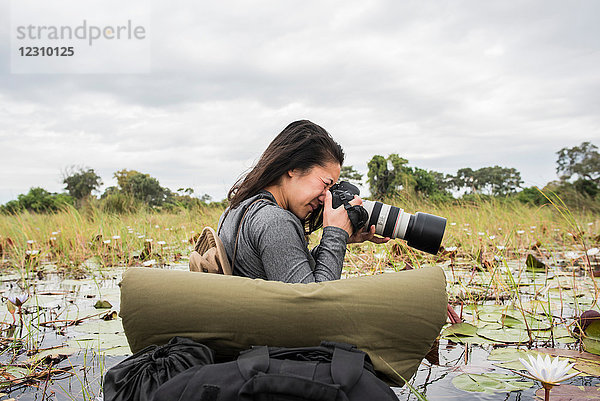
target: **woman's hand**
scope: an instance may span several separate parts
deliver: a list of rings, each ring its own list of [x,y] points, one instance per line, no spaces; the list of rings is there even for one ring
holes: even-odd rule
[[[370,241],[377,244],[387,243],[391,239],[388,237],[382,238],[384,237],[375,236],[375,232],[376,228],[375,225],[371,225],[370,229],[367,230],[366,226],[362,229],[351,235],[347,243],[358,243],[366,241]]]
[[[325,196],[323,215],[323,227],[332,226],[342,228],[347,232],[349,236],[352,236],[353,228],[346,211],[343,205],[333,210],[332,203],[332,195],[330,191],[326,191]],[[353,205],[362,205],[362,200],[355,196],[355,198],[349,203]]]
[[[353,233],[353,228],[348,216],[346,209],[343,206],[333,209],[332,204],[332,196],[330,191],[327,191],[325,197],[323,216],[323,226],[335,226],[343,229],[348,233],[349,237],[348,243],[354,243],[363,242],[367,240],[379,244],[389,241],[389,238],[375,237],[375,226],[371,226],[369,230],[363,229]],[[362,199],[356,195],[353,200],[349,202],[353,206],[358,205],[362,205]]]

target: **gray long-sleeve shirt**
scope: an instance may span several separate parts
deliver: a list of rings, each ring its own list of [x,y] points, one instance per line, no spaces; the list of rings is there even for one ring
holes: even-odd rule
[[[348,236],[346,231],[337,227],[324,227],[320,245],[309,251],[301,222],[293,213],[278,206],[272,194],[266,191],[262,192],[244,201],[234,209],[229,209],[221,217],[219,224],[219,235],[225,247],[230,263],[232,262],[237,232],[240,221],[246,209],[248,209],[241,226],[233,275],[295,283],[307,283],[340,279]],[[261,200],[253,204],[256,199]]]

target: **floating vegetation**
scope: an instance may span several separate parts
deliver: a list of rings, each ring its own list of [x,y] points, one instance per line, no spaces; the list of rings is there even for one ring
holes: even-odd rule
[[[544,394],[541,384],[518,376],[526,370],[520,359],[548,355],[560,358],[573,365],[568,374],[580,373],[552,390],[552,397],[569,396],[592,397],[600,394],[600,309],[598,304],[600,272],[600,222],[595,216],[571,214],[546,207],[537,209],[522,205],[492,201],[470,206],[431,206],[429,212],[449,218],[442,249],[435,257],[416,251],[399,240],[381,246],[369,243],[349,245],[343,277],[377,274],[441,265],[446,273],[449,301],[455,318],[443,330],[435,347],[406,387],[395,389],[400,399],[414,399],[418,393],[424,399],[479,399],[486,394],[504,399],[518,392],[528,399]],[[95,400],[101,393],[101,379],[106,370],[130,354],[119,316],[119,283],[122,272],[130,266],[187,269],[187,258],[201,228],[207,225],[215,227],[221,210],[208,209],[202,213],[160,214],[142,212],[120,216],[97,212],[82,216],[74,208],[60,213],[43,216],[25,213],[13,216],[0,216],[0,296],[0,392],[14,398],[26,393],[38,398]],[[321,235],[317,231],[309,240],[315,245]]]

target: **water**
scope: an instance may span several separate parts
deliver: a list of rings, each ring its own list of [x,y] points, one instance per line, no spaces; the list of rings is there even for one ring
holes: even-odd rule
[[[77,279],[66,278],[53,271],[51,266],[46,266],[43,274],[32,274],[27,277],[7,274],[0,276],[2,296],[17,294],[25,282],[32,296],[24,306],[23,325],[11,326],[12,317],[4,305],[0,314],[2,325],[0,362],[4,365],[18,366],[30,373],[37,372],[38,376],[26,382],[1,385],[0,392],[20,400],[96,400],[101,394],[102,378],[108,369],[121,361],[130,354],[120,320],[112,321],[101,320],[101,316],[112,310],[119,310],[119,283],[123,269],[99,270],[93,276]],[[433,364],[425,359],[409,383],[430,400],[534,400],[536,390],[541,386],[536,383],[529,389],[513,392],[500,392],[489,394],[463,391],[454,386],[452,379],[464,373],[477,374],[501,373],[512,374],[510,370],[498,366],[488,359],[491,350],[502,348],[517,348],[517,345],[471,345],[457,344],[442,338],[439,343],[439,363]],[[52,364],[32,363],[29,359],[35,355],[34,350],[64,346],[70,349],[59,348],[53,351],[67,353],[66,357],[54,359]],[[523,300],[531,299],[530,292],[524,289],[532,287],[535,292],[549,280],[532,274],[523,285]],[[574,295],[578,305],[564,303],[562,312],[565,317],[575,315],[579,308],[585,307],[589,294],[581,296]],[[596,377],[576,377],[565,383],[580,386],[600,386],[600,380]],[[457,277],[467,277],[471,273],[469,269],[448,274],[451,294],[460,281]],[[400,400],[417,400],[416,396],[406,387],[394,389]],[[94,304],[100,299],[110,301],[112,309],[95,309]],[[563,348],[578,349],[576,342],[556,345]],[[464,318],[475,319],[476,314],[464,308]],[[534,346],[549,346],[545,340],[538,339]],[[186,270],[187,265],[176,265],[168,268]],[[83,319],[78,325],[67,325],[77,319]],[[4,367],[4,380],[11,379]],[[17,346],[14,338],[22,340],[22,346]],[[43,325],[46,321],[56,323]]]

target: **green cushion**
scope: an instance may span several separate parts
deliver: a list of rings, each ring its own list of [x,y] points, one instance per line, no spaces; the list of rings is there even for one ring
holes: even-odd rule
[[[321,283],[294,284],[213,274],[145,268],[130,268],[124,275],[121,285],[121,308],[120,313],[131,350],[136,352],[151,344],[165,344],[174,336],[189,337],[214,349],[219,357],[229,358],[253,345],[297,347],[318,345],[322,340],[349,343],[368,353],[377,371],[386,375],[391,382],[404,385],[398,374],[408,380],[415,372],[445,323],[447,302],[444,271],[436,267],[370,276],[364,276]]]

